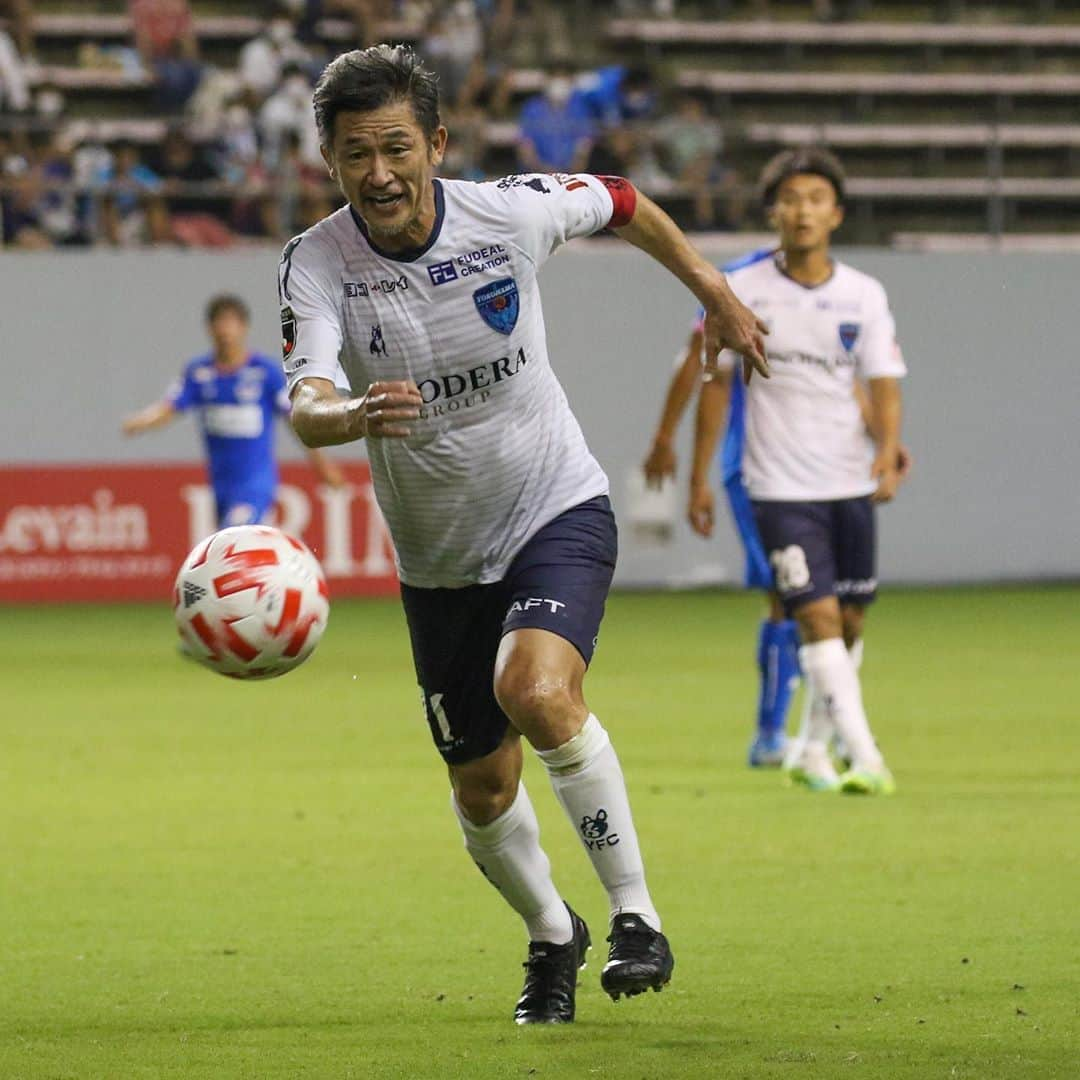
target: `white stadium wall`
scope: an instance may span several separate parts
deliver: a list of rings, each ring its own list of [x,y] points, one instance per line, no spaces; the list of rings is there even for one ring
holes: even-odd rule
[[[915,473],[898,502],[881,513],[881,576],[884,582],[947,582],[1080,577],[1080,348],[1077,343],[1080,258],[1073,254],[919,255],[854,249],[843,257],[886,283],[911,374],[906,384],[905,438],[915,454]],[[122,415],[158,397],[185,359],[204,348],[202,309],[208,295],[228,289],[248,299],[254,314],[253,344],[275,355],[278,349],[275,285],[276,252],[262,249],[230,254],[169,252],[0,255],[0,319],[5,379],[0,405],[0,464],[195,462],[201,454],[190,422],[131,441],[118,433]],[[696,305],[680,286],[647,259],[615,242],[576,243],[549,262],[542,275],[551,356],[594,451],[609,473],[621,530],[620,584],[638,586],[738,580],[742,563],[732,532],[723,519],[713,543],[695,538],[682,520],[683,488],[669,498],[642,499],[637,474],[675,355],[685,338]],[[300,455],[282,434],[284,457]],[[686,462],[687,423],[681,460]]]

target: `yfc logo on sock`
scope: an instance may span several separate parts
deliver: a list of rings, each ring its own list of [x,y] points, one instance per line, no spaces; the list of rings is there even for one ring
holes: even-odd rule
[[[584,815],[579,828],[585,844],[588,849],[593,850],[614,846],[620,841],[617,833],[609,833],[606,808],[599,808],[594,816]]]

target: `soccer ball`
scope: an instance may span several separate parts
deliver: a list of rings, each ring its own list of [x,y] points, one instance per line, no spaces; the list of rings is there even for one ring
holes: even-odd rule
[[[173,599],[177,627],[190,655],[208,668],[234,678],[257,679],[276,677],[294,669],[310,656],[325,630],[329,612],[328,591],[323,571],[314,555],[301,541],[269,526],[245,525],[223,529],[195,546],[181,567],[175,581]]]

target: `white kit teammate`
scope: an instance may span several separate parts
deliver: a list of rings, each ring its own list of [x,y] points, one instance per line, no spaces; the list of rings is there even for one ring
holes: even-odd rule
[[[605,729],[584,703],[583,688],[617,554],[606,476],[591,455],[548,360],[536,271],[561,243],[609,227],[662,263],[690,288],[706,310],[707,353],[729,345],[765,374],[762,326],[661,210],[621,178],[532,175],[481,183],[435,179],[446,145],[435,81],[409,49],[382,45],[341,55],[325,69],[313,97],[324,157],[349,204],[286,245],[279,274],[285,360],[296,430],[310,447],[366,439],[378,501],[393,536],[417,674],[433,739],[449,768],[455,810],[471,858],[525,923],[529,938],[525,986],[514,1013],[518,1024],[573,1021],[577,973],[590,942],[586,924],[561,899],[540,843],[537,819],[521,780],[522,734],[543,761],[555,791],[610,898],[611,930],[601,985],[614,998],[664,986],[675,963],[649,893],[620,764]]]
[[[790,776],[815,790],[891,795],[895,783],[871,734],[863,705],[859,675],[865,612],[877,593],[875,504],[893,499],[908,459],[900,444],[901,404],[900,380],[906,373],[885,291],[878,281],[829,256],[830,237],[843,220],[844,175],[839,161],[824,149],[810,148],[782,152],[766,165],[760,180],[770,221],[779,234],[780,248],[730,273],[731,288],[769,322],[768,358],[773,378],[746,387],[741,469],[756,528],[783,610],[799,625],[799,660],[807,688],[801,731],[783,763]],[[699,403],[689,514],[699,531],[711,531],[714,498],[707,478],[727,393],[718,382],[704,382]],[[827,750],[833,736],[841,738],[851,766],[838,777]],[[868,418],[864,416],[856,390],[857,377],[869,385]]]

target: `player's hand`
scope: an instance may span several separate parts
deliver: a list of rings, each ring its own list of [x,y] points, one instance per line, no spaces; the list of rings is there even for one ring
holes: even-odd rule
[[[643,465],[647,488],[658,490],[662,488],[664,480],[675,476],[677,459],[670,442],[658,438],[654,441]]]
[[[878,485],[876,490],[871,497],[873,502],[878,503],[890,502],[894,497],[900,482],[900,473],[897,466],[899,454],[893,453],[886,456],[880,454],[876,457],[871,470],[871,474],[877,481]]]
[[[902,483],[907,480],[912,470],[913,464],[913,458],[909,449],[901,443],[898,447],[896,465],[899,483]]]
[[[374,382],[361,399],[362,435],[368,438],[404,438],[409,436],[412,430],[409,422],[418,418],[423,401],[418,387],[414,381]]]
[[[708,538],[712,536],[715,518],[715,497],[711,486],[707,483],[691,484],[690,498],[688,508],[688,520],[693,530],[702,537]]]
[[[704,306],[706,310],[704,324],[705,348],[704,356],[706,373],[718,372],[717,359],[720,350],[727,348],[739,353],[743,361],[744,380],[748,383],[754,370],[767,379],[770,375],[765,348],[764,336],[768,333],[768,325],[742,303],[725,283],[713,291],[714,300]]]

